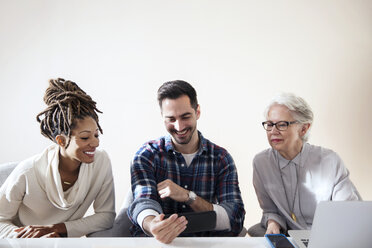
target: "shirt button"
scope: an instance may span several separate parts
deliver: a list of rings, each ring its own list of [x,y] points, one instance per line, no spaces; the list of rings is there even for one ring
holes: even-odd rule
[[[186,208],[186,206],[184,205],[182,205],[182,208]]]
[[[188,185],[186,185],[183,187],[187,189],[188,187]]]

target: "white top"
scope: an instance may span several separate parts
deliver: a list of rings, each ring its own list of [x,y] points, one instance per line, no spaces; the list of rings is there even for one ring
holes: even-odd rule
[[[310,229],[312,224],[316,207],[320,201],[345,200],[358,200],[359,196],[358,192],[349,178],[349,173],[340,157],[332,150],[312,145],[305,143],[301,151],[295,158],[290,161],[284,158],[276,151],[271,148],[264,151],[256,155],[253,161],[253,182],[260,205],[263,210],[262,224],[266,227],[267,221],[272,219],[279,223],[284,230],[289,229]],[[295,214],[297,221],[292,220],[291,215],[291,211]]]
[[[106,152],[97,150],[95,156],[94,162],[89,164],[82,163],[80,167],[79,175],[77,180],[71,188],[65,192],[63,190],[58,170],[59,160],[59,146],[54,144],[47,148],[40,154],[32,157],[20,163],[9,176],[0,189],[0,238],[7,237],[15,237],[17,234],[13,230],[21,226],[32,225],[47,225],[61,223],[65,223],[68,237],[79,237],[89,233],[109,228],[112,226],[115,216],[114,186],[110,160]],[[94,214],[90,216],[84,217],[86,212],[93,202]]]
[[[182,153],[183,158],[184,157],[187,167],[189,167],[193,159],[197,153],[196,151],[195,153],[187,154]]]

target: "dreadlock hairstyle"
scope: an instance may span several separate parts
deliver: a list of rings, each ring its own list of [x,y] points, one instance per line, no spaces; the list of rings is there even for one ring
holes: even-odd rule
[[[60,78],[49,80],[49,86],[46,90],[44,97],[44,102],[49,106],[35,117],[40,124],[41,134],[55,142],[56,135],[64,134],[70,138],[66,147],[69,145],[71,134],[71,130],[76,126],[76,119],[83,119],[86,117],[92,117],[96,122],[100,132],[103,133],[102,128],[100,127],[97,113],[103,113],[96,108],[96,102],[88,95],[74,82]],[[40,119],[43,115],[45,118]]]

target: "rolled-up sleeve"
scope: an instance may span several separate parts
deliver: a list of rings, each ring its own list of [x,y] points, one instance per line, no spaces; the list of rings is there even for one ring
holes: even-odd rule
[[[231,228],[230,232],[232,236],[237,236],[242,231],[245,215],[244,205],[243,203],[239,186],[237,171],[233,159],[227,152],[226,155],[222,157],[221,162],[221,170],[219,174],[218,183],[216,192],[219,205],[225,209],[229,217]]]
[[[134,201],[131,205],[128,210],[128,215],[133,224],[141,227],[141,223],[137,223],[138,216],[143,210],[147,209],[151,209],[159,213],[163,212],[158,200],[157,185],[154,173],[155,168],[154,165],[154,161],[156,154],[153,153],[150,148],[149,145],[145,145],[137,152],[131,164],[130,173],[131,171],[131,180],[133,196]]]

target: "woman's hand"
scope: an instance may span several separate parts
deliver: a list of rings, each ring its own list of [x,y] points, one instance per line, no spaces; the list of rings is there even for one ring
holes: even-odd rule
[[[21,227],[17,229],[13,230],[18,233],[17,238],[37,238],[44,237],[48,238],[53,237],[62,237],[60,236],[67,233],[66,227],[64,223],[59,223],[61,224],[49,225],[45,225],[47,226],[41,225],[33,225]]]
[[[279,234],[280,232],[280,225],[275,221],[270,219],[269,221],[268,219],[267,229],[265,234]]]

